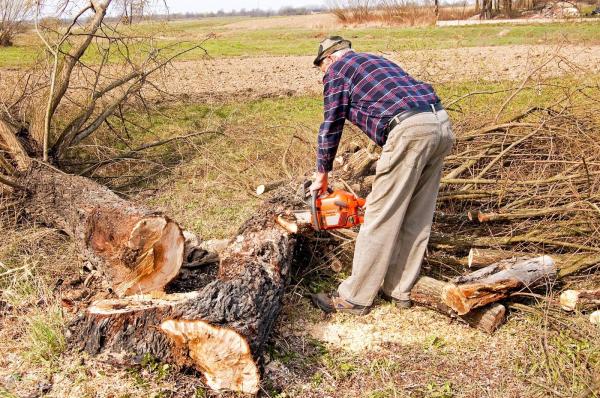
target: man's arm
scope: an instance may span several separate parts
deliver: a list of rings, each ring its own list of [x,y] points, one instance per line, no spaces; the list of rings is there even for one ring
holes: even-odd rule
[[[347,79],[343,76],[333,73],[327,73],[324,81],[324,120],[320,128],[318,136],[317,163],[317,176],[310,188],[311,191],[317,190],[321,193],[326,191],[328,184],[328,173],[333,169],[333,162],[338,148],[342,133],[344,124],[349,106],[349,85]]]

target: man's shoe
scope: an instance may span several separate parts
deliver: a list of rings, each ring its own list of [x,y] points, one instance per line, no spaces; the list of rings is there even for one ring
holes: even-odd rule
[[[407,309],[412,307],[412,302],[410,299],[406,300],[401,300],[393,297],[387,294],[382,291],[380,291],[380,295],[385,299],[383,300],[389,301],[395,303],[396,307],[399,309]]]
[[[340,312],[345,313],[350,313],[356,315],[365,315],[370,311],[371,307],[369,306],[362,306],[351,303],[338,296],[337,292],[330,295],[324,293],[312,294],[311,299],[314,305],[326,313]]]

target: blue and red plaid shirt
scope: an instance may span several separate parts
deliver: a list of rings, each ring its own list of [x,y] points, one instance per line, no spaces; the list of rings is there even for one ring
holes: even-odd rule
[[[418,106],[426,106],[440,101],[431,85],[415,80],[396,64],[384,58],[371,54],[348,52],[330,66],[323,78],[324,88],[324,119],[318,135],[317,168],[318,172],[328,172],[332,170],[334,160],[340,141],[345,120],[349,120],[363,131],[378,145],[383,146],[387,138],[386,127],[393,117],[404,110]]]

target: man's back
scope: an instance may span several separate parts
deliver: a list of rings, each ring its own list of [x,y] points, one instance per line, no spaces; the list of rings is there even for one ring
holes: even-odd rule
[[[432,86],[414,79],[396,64],[382,57],[370,54],[350,51],[343,55],[331,65],[323,77],[324,89],[324,119],[319,135],[318,171],[327,171],[331,169],[345,120],[349,120],[358,127],[380,146],[385,144],[387,127],[391,119],[402,111],[421,106],[426,106],[440,102]]]

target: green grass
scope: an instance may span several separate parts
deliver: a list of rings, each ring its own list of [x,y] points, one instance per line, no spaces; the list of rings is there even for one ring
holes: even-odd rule
[[[61,309],[58,307],[46,308],[44,311],[29,317],[27,320],[27,350],[26,355],[31,362],[35,364],[54,364],[58,359],[59,355],[63,352],[66,347],[66,340],[62,331],[64,322]]]
[[[144,23],[123,28],[124,32],[138,34],[160,34],[155,42],[157,46],[175,45],[173,51],[180,50],[192,44],[197,44],[210,34],[215,32],[216,37],[206,42],[204,47],[212,57],[299,55],[312,55],[315,51],[317,41],[330,34],[340,34],[352,40],[355,48],[361,51],[391,51],[437,49],[482,46],[494,46],[528,44],[600,44],[600,23],[563,23],[520,25],[496,25],[441,27],[393,27],[371,28],[343,28],[332,30],[294,28],[290,29],[273,28],[259,30],[231,29],[223,26],[241,19],[229,18],[217,18],[192,21],[181,21]],[[25,66],[31,64],[37,51],[41,51],[41,47],[35,47],[36,39],[31,32],[18,42],[27,44],[9,48],[0,48],[0,66]],[[205,53],[201,51],[195,51],[180,57],[184,60],[200,59]],[[97,61],[100,57],[92,48],[86,58],[87,61]]]

